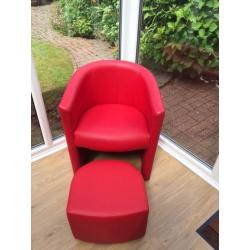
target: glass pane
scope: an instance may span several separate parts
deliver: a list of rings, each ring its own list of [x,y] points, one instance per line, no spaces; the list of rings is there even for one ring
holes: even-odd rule
[[[34,105],[32,97],[31,98],[31,145],[32,147],[40,145],[44,143],[40,127],[38,119]]]
[[[81,66],[92,61],[104,59],[116,59],[118,55],[119,7],[119,0],[113,0],[96,1],[76,0],[68,1],[60,0],[44,5],[38,5],[42,1],[38,1],[37,5],[32,7],[32,51],[38,76],[51,129],[53,138],[63,135],[63,130],[60,122],[60,118],[57,109],[59,103],[69,79],[74,71]]]
[[[185,0],[181,1],[173,0],[145,0],[143,7],[143,20],[141,29],[139,62],[153,72],[157,79],[166,110],[166,114],[162,131],[162,133],[169,137],[185,149],[189,151],[197,157],[211,166],[213,165],[218,154],[218,138],[219,134],[218,121],[219,98],[218,67],[218,0]]]

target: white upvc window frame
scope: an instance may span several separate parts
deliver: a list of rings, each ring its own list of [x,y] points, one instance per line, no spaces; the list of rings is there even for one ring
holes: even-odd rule
[[[31,92],[36,112],[40,126],[43,138],[45,145],[49,147],[49,146],[53,144],[53,142],[50,128],[46,111],[42,94],[39,81],[37,75],[34,63],[33,58],[31,58]]]
[[[120,59],[133,62],[137,62],[140,32],[141,12],[143,0],[120,0],[120,24],[119,51]],[[52,138],[51,132],[42,96],[40,85],[37,76],[33,60],[32,61],[32,95],[41,129],[44,141],[43,145],[36,147],[32,149],[32,162],[47,156],[66,147],[66,141],[64,136],[54,140]],[[204,163],[192,155],[162,134],[161,133],[158,145],[164,150],[181,162],[192,171],[198,175],[211,185],[217,189],[219,189],[219,160],[217,159],[213,168],[211,169]]]
[[[140,0],[120,0],[121,8],[120,7],[121,13],[121,18],[122,20],[120,28],[121,28],[120,36],[120,59],[123,60],[134,62],[136,62],[137,57],[136,59],[138,44],[139,28],[140,4]]]
[[[44,157],[49,155],[61,149],[66,147],[66,144],[65,137],[63,136],[57,139],[53,140],[51,130],[48,119],[45,106],[39,81],[37,75],[33,58],[31,58],[31,92],[35,108],[39,123],[44,143],[33,148],[32,148],[31,152],[31,156],[32,162],[33,162]]]

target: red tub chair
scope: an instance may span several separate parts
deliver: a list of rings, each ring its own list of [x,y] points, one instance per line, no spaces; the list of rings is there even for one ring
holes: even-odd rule
[[[70,80],[59,105],[59,109],[64,129],[71,161],[74,173],[84,164],[86,157],[84,149],[91,150],[106,152],[123,152],[141,150],[142,154],[142,165],[141,169],[144,179],[148,180],[150,176],[156,149],[164,116],[164,110],[156,80],[152,74],[144,67],[134,63],[117,60],[104,60],[88,64],[80,68],[75,72]]]

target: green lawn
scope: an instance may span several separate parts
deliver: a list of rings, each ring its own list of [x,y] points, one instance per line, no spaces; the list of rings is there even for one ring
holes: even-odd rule
[[[66,85],[73,72],[73,65],[69,54],[67,50],[57,47],[50,43],[41,41],[40,40],[32,39],[32,54],[35,62],[35,66],[40,84],[48,117],[52,132],[53,137],[63,134],[62,126],[61,125],[59,115],[57,111],[57,107],[60,100],[63,94]],[[35,115],[35,109],[33,103],[31,109],[32,115],[32,146],[33,146],[42,142],[42,138],[38,121]]]
[[[47,108],[51,109],[60,98],[67,83],[73,71],[73,67],[71,59],[68,52],[64,49],[55,46],[50,43],[41,41],[40,40],[32,39],[32,54],[34,58],[35,64],[36,69],[43,94],[44,100]]]

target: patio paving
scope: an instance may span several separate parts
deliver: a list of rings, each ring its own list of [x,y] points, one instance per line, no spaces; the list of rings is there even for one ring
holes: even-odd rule
[[[177,78],[171,79],[167,73],[162,74],[156,74],[160,86],[163,86],[160,90],[165,105],[166,113],[162,131],[169,136],[179,144],[190,151],[208,164],[213,165],[218,154],[219,148],[218,138],[219,136],[218,107],[219,89],[212,83],[206,83],[202,81]],[[50,24],[51,9],[51,5],[43,5],[45,6],[32,7],[32,37],[45,41],[50,42],[60,47],[67,49],[71,56],[75,70],[82,65],[92,61],[103,59],[113,59],[112,48],[107,42],[95,39],[88,39],[64,36],[53,30]],[[58,115],[56,109],[57,104],[55,104],[55,112],[48,113],[48,117],[52,128],[52,132],[53,136],[59,135],[63,133]],[[38,120],[37,122],[32,122],[32,126],[36,126],[40,131]],[[165,86],[164,86],[164,80],[170,80]]]
[[[162,132],[168,135],[179,144],[190,151],[208,164],[212,165],[214,164],[219,152],[219,89],[214,83],[208,83],[198,80],[175,78],[166,85],[160,90],[164,103],[166,112]]]

